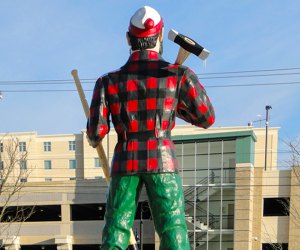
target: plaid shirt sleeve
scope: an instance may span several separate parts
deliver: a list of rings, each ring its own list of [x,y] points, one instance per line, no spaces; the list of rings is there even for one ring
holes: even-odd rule
[[[91,103],[90,108],[90,112],[89,117],[87,123],[87,135],[90,140],[91,144],[93,147],[97,147],[97,146],[104,137],[109,131],[109,112],[105,95],[105,90],[103,80],[102,78],[99,78],[96,83],[94,89]]]
[[[215,116],[214,109],[210,101],[209,97],[208,97],[204,88],[200,83],[196,75],[188,68],[187,68],[181,80],[180,86],[180,90],[177,108],[177,117],[181,118],[187,122],[199,127],[206,128],[210,127],[215,121]]]

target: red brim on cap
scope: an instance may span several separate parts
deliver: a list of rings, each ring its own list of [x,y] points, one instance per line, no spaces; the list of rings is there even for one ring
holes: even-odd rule
[[[141,29],[137,27],[133,26],[130,22],[129,31],[129,33],[134,36],[137,37],[148,37],[153,36],[159,33],[161,30],[163,26],[163,23],[162,18],[159,23],[154,27],[150,29]]]

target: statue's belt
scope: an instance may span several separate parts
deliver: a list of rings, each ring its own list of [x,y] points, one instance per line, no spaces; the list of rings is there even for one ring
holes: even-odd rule
[[[144,141],[153,138],[153,139],[158,138],[167,138],[171,139],[171,132],[168,130],[148,130],[150,131],[132,132],[124,132],[123,134],[119,134],[118,137],[118,141],[122,141],[133,140],[135,139]]]

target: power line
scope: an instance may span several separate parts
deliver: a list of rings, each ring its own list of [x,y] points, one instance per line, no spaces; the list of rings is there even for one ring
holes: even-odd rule
[[[44,80],[8,80],[6,81],[2,80],[0,81],[0,85],[11,85],[16,84],[14,85],[35,84],[47,84],[45,85],[54,84],[73,84],[73,80],[71,79],[48,79]],[[234,71],[222,72],[200,73],[196,73],[196,75],[202,76],[211,75],[236,74],[253,73],[266,72],[287,71],[300,70],[300,68],[282,68],[278,69],[268,69],[254,70]],[[261,75],[256,74],[237,76],[223,76],[226,78],[249,77],[258,77],[267,76],[288,75],[296,75],[300,74],[300,72],[290,72],[288,73],[266,74],[259,74]],[[85,82],[87,83],[96,81],[97,78],[82,78],[81,81],[82,83]],[[216,77],[211,77],[207,78],[201,78],[203,79],[207,79],[214,78]]]
[[[268,86],[287,85],[295,85],[300,84],[300,81],[295,81],[293,82],[280,82],[260,83],[254,83],[234,84],[229,84],[215,85],[211,85],[207,84],[206,83],[205,88],[221,88],[240,87],[253,87]],[[34,93],[36,92],[41,93],[46,92],[44,93],[55,92],[77,92],[77,90],[75,89],[44,89],[20,90],[2,89],[1,91],[4,93]],[[88,92],[90,92],[94,90],[92,89],[86,89],[83,91]]]
[[[298,82],[288,82],[270,83],[256,83],[242,84],[238,84],[220,85],[206,85],[205,88],[219,88],[236,87],[247,87],[264,86],[268,86],[285,85],[289,85],[300,84],[300,82],[296,81]]]
[[[48,79],[44,80],[10,80],[6,81],[2,80],[0,81],[0,85],[52,85],[73,84],[73,80],[71,79]],[[253,73],[266,72],[287,71],[296,70],[300,70],[300,68],[282,68],[280,69],[269,69],[255,70],[237,71],[225,72],[203,73],[197,73],[195,74],[199,76],[214,75],[238,74]],[[276,76],[299,75],[300,73],[300,72],[288,72],[290,73],[260,74],[237,75],[229,76],[219,76],[205,77],[201,77],[201,79],[205,79],[226,78],[234,78],[257,77],[263,77]],[[96,80],[96,78],[82,78],[81,81],[83,83],[94,83]]]
[[[74,89],[69,90],[65,89],[61,90],[55,89],[57,90],[2,90],[2,92],[7,93],[32,93],[39,92],[37,93],[47,92],[45,93],[54,92],[74,92],[78,91]],[[94,90],[85,90],[83,91],[88,92],[92,91]]]
[[[243,78],[254,77],[258,77],[275,76],[283,76],[290,75],[288,76],[293,75],[299,75],[300,73],[300,71],[298,74],[298,72],[296,73],[284,73],[268,74],[261,74],[247,75],[231,76],[221,76],[205,77],[201,77],[201,79],[219,79],[236,78]]]
[[[55,84],[74,84],[74,80],[70,79],[55,79],[51,80],[15,80],[3,81],[5,80],[0,81],[0,85],[19,85],[36,84],[44,84],[48,85]],[[81,82],[92,82],[96,80],[97,79],[81,79]]]
[[[203,73],[199,73],[196,75],[210,75],[227,74],[232,74],[249,73],[266,72],[282,71],[299,70],[300,70],[300,68],[296,68],[298,67],[294,68],[285,68],[273,69],[269,69],[253,70],[236,71],[219,72]]]

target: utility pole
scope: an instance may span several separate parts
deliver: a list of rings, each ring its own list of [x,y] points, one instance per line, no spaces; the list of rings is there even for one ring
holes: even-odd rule
[[[268,126],[269,114],[269,110],[273,108],[269,105],[267,105],[265,106],[266,112],[266,129],[265,144],[265,172],[267,168],[267,155],[268,139]]]

